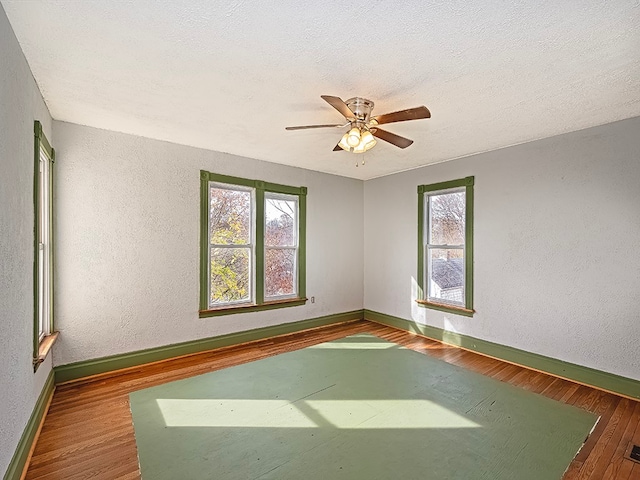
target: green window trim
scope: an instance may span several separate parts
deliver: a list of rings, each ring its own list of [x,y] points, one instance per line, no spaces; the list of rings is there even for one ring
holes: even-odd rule
[[[52,219],[54,179],[55,152],[43,131],[42,124],[38,121],[34,121],[34,179],[33,188],[34,222],[33,292],[34,305],[33,326],[33,367],[35,372],[39,366],[43,362],[57,337],[57,333],[54,330],[54,277],[53,273],[54,265],[54,227]],[[40,292],[39,251],[39,241],[41,234],[40,218],[42,214],[40,207],[40,161],[41,151],[50,159],[49,182],[49,243],[48,272],[50,272],[49,283],[49,305],[48,332],[44,339],[40,340],[40,313],[39,296]]]
[[[473,305],[473,233],[474,199],[473,195],[474,177],[470,176],[465,178],[426,185],[419,185],[417,189],[418,195],[418,275],[417,279],[418,289],[418,296],[415,302],[420,306],[449,313],[472,317],[474,312]],[[426,299],[425,279],[426,275],[425,240],[425,194],[430,194],[436,192],[460,187],[464,187],[465,192],[465,294],[464,307],[432,302]]]
[[[201,169],[200,174],[200,284],[199,307],[199,317],[202,318],[304,305],[307,301],[306,294],[306,202],[307,188],[290,186],[212,173]],[[253,188],[255,192],[255,303],[224,306],[213,309],[209,308],[208,276],[209,248],[209,234],[208,230],[209,214],[209,182],[214,182]],[[264,292],[264,266],[265,192],[283,194],[294,195],[298,197],[298,227],[297,288],[298,296],[294,298],[289,298],[270,301],[265,301]]]

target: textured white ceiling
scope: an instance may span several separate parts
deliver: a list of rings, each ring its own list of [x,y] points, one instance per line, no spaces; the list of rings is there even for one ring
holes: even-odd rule
[[[362,179],[371,178],[424,165],[640,115],[640,0],[462,1],[301,1],[183,0],[95,0],[1,0],[51,112],[56,119]],[[387,130],[416,140],[406,151],[382,142],[365,154],[366,165],[356,168],[353,162],[363,156],[332,151],[342,132],[335,129],[285,131],[284,126],[340,122],[342,117],[319,97],[325,94],[349,98],[361,95],[376,102],[374,115],[425,104],[432,111],[432,119],[387,125]]]

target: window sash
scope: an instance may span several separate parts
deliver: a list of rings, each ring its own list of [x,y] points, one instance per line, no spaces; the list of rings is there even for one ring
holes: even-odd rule
[[[51,236],[52,202],[51,193],[51,160],[45,150],[41,146],[39,152],[38,199],[38,272],[38,290],[37,294],[38,300],[38,343],[51,333],[52,313],[51,305],[52,301],[52,256],[50,240]]]
[[[431,197],[440,196],[455,193],[465,193],[465,218],[466,216],[466,190],[463,186],[462,188],[452,188],[430,192],[424,195],[425,206],[427,214],[427,218],[425,224],[425,234],[423,238],[425,238],[428,245],[433,245],[432,240],[432,231],[431,227],[433,222],[432,215],[432,210],[431,206],[432,204]],[[453,247],[454,245],[444,244],[443,247],[449,246]],[[465,220],[465,230],[466,228],[466,218]]]
[[[265,191],[265,233],[267,222],[267,205],[269,200],[282,200],[294,203],[293,221],[293,241],[292,245],[271,245],[265,235],[264,244],[264,259],[265,264],[264,275],[264,296],[265,300],[272,301],[291,298],[297,298],[299,294],[298,289],[298,267],[299,245],[299,196]],[[266,259],[268,250],[286,250],[293,251],[293,291],[291,294],[277,295],[268,295],[267,290],[267,275],[266,268],[267,264]]]
[[[275,295],[268,295],[267,290],[267,283],[266,268],[265,271],[264,286],[265,290],[264,294],[264,298],[269,301],[273,301],[278,300],[292,298],[298,298],[298,247],[285,247],[279,246],[271,247],[265,246],[265,259],[267,257],[266,252],[270,250],[288,250],[294,252],[293,259],[293,291],[291,294]],[[266,267],[266,261],[265,260],[265,268]]]
[[[457,306],[464,306],[464,294],[463,300],[459,302],[442,298],[435,295],[433,288],[435,280],[432,280],[434,270],[433,267],[433,259],[431,254],[432,250],[462,250],[462,281],[463,293],[466,282],[465,255],[465,244],[435,244],[431,243],[433,231],[432,230],[433,223],[432,206],[432,197],[445,195],[453,193],[465,192],[465,188],[452,188],[430,192],[425,195],[426,216],[427,220],[425,224],[426,235],[423,237],[427,239],[425,247],[426,263],[424,283],[427,296],[427,300],[439,303],[445,303]]]
[[[426,284],[427,300],[439,303],[444,303],[456,306],[463,307],[465,306],[464,293],[466,286],[466,254],[464,246],[447,246],[431,245],[427,244],[425,247],[425,254],[427,261],[427,267],[425,270],[424,286]],[[432,289],[432,274],[434,270],[432,265],[433,259],[430,251],[435,250],[452,250],[457,251],[462,250],[462,285],[463,290],[462,301],[456,301],[436,296]]]
[[[208,308],[213,309],[237,305],[254,304],[255,300],[255,267],[256,261],[255,244],[256,226],[255,189],[239,186],[210,181],[209,180],[207,194],[207,234],[209,249],[208,248],[207,276]],[[250,193],[249,220],[249,243],[227,244],[212,243],[211,228],[211,188]],[[249,295],[247,299],[234,300],[225,302],[214,302],[212,292],[213,286],[211,282],[211,266],[213,259],[212,250],[215,249],[249,249],[249,263],[248,267]]]
[[[256,210],[255,206],[256,198],[256,193],[254,188],[249,188],[210,181],[208,184],[208,209],[207,213],[208,217],[208,244],[214,246],[222,248],[237,246],[251,246],[255,245],[255,220]],[[244,243],[224,244],[212,243],[210,218],[211,208],[211,188],[239,192],[246,192],[250,194],[249,229],[249,241]]]
[[[213,285],[210,284],[209,291],[209,304],[210,308],[217,308],[232,305],[236,305],[249,304],[253,303],[254,293],[254,289],[252,279],[254,275],[254,264],[252,260],[252,250],[245,246],[232,246],[234,247],[224,246],[228,250],[244,250],[249,252],[247,256],[248,260],[247,272],[246,272],[248,284],[248,293],[246,297],[235,300],[221,301],[214,301],[212,293]],[[210,252],[220,247],[213,245],[212,244]],[[215,255],[211,254],[210,253],[210,265]],[[211,282],[211,272],[208,280]]]
[[[294,242],[290,245],[283,245],[283,247],[292,247],[297,248],[299,243],[299,195],[281,194],[269,191],[265,191],[264,198],[265,196],[265,229],[267,220],[266,215],[268,200],[281,200],[293,202],[295,206],[294,216],[293,221],[294,221],[293,230]],[[265,246],[276,247],[277,245],[268,244],[265,237]]]

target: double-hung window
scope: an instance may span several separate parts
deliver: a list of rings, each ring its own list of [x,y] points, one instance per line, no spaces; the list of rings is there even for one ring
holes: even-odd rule
[[[35,369],[43,361],[55,339],[53,323],[53,265],[54,259],[53,240],[53,169],[55,158],[55,152],[43,132],[40,122],[36,121],[34,125],[34,151],[35,155],[34,170],[34,319],[33,363]]]
[[[418,203],[419,220],[418,284],[420,288],[418,303],[427,307],[469,316],[473,315],[473,194],[474,176],[462,179],[429,185],[418,186],[419,205]]]
[[[201,171],[201,232],[200,285],[200,316],[205,317],[240,312],[300,305],[305,304],[305,246],[306,188],[288,186]]]

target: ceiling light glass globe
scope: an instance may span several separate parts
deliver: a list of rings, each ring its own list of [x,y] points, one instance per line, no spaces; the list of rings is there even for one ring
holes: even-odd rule
[[[352,149],[348,143],[347,144],[348,135],[346,132],[341,139],[338,145],[341,148],[346,151],[351,151]]]
[[[361,142],[366,145],[373,143],[375,146],[376,141],[370,131],[366,130],[362,133],[361,140]]]
[[[359,129],[354,127],[355,128],[352,128],[348,134],[347,142],[349,146],[353,147],[357,147],[360,142],[360,133]]]

